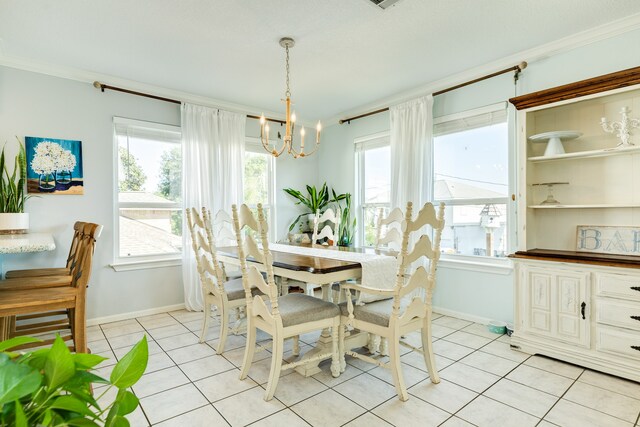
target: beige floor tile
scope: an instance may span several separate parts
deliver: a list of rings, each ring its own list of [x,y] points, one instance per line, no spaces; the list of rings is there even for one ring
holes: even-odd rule
[[[178,387],[189,382],[189,380],[178,367],[172,367],[143,375],[137,383],[133,387],[134,392],[140,399],[160,392]]]
[[[582,382],[576,382],[565,394],[562,398],[570,401],[630,422],[635,423],[640,413],[640,401],[630,397]]]
[[[519,351],[511,349],[509,344],[496,340],[478,350],[480,351],[499,356],[516,362],[520,363],[524,361],[530,357],[529,355]]]
[[[474,352],[459,362],[499,376],[503,376],[518,366],[518,363],[504,358],[487,353],[481,352]]]
[[[185,333],[185,334],[164,338],[156,343],[165,351],[170,351],[179,348],[184,347],[198,343],[198,338],[194,334],[190,333]]]
[[[346,369],[336,378],[333,377],[330,369],[323,369],[320,373],[313,375],[313,377],[329,387],[333,387],[358,375],[362,374],[364,372],[351,365],[347,365]]]
[[[441,325],[432,322],[431,330],[432,332],[432,337],[435,338],[441,338],[453,333],[456,332],[456,329],[451,328]]]
[[[191,381],[196,381],[209,376],[215,375],[219,373],[234,369],[234,366],[221,356],[217,355],[213,355],[204,358],[185,363],[180,365],[180,369],[184,372]]]
[[[231,363],[236,366],[240,368],[242,365],[244,357],[245,349],[244,347],[242,347],[232,350],[227,350],[223,352],[223,357]],[[256,351],[253,358],[253,363],[264,359],[271,359],[271,353],[259,345],[256,345]],[[261,351],[257,351],[261,349]]]
[[[365,373],[340,384],[333,389],[360,405],[369,410],[391,398],[396,396],[396,392],[395,387],[369,374]]]
[[[128,323],[121,326],[103,329],[103,332],[106,338],[109,339],[116,337],[140,332],[144,332],[144,328],[138,323],[134,321],[133,323]]]
[[[157,341],[161,339],[173,336],[179,335],[190,332],[187,328],[180,324],[176,322],[175,324],[170,325],[148,330],[149,335],[155,340]]]
[[[355,358],[347,355],[345,359],[348,364],[357,368],[363,371],[369,371],[377,367],[377,365],[368,362],[364,360]],[[370,357],[372,357],[379,361],[385,363],[389,361],[388,357],[384,357],[379,355],[380,354],[375,355],[371,355],[367,353],[363,353]]]
[[[167,420],[156,425],[163,427],[208,427],[213,426],[220,427],[229,425],[210,403],[209,405],[191,411],[173,418]]]
[[[143,331],[107,338],[112,349],[117,349],[123,347],[130,347],[134,345],[138,342],[146,335],[148,340],[152,339],[147,334],[143,329]]]
[[[314,331],[301,335],[300,337],[300,341],[310,345],[315,345],[321,333],[321,331]]]
[[[226,340],[225,345],[224,352],[240,348],[244,348],[246,344],[246,338],[242,335],[234,335],[229,333]],[[218,344],[218,338],[207,341],[207,342],[213,349],[217,348]]]
[[[156,354],[164,352],[157,343],[148,337],[148,351],[150,356]],[[136,344],[132,344],[127,346],[117,348],[113,350],[116,357],[120,359],[126,355],[133,347]]]
[[[203,315],[202,311],[194,312],[196,311],[178,310],[179,311],[174,311],[167,313],[183,324],[184,323],[196,320],[202,320]]]
[[[406,387],[408,388],[428,378],[428,373],[413,367],[413,366],[406,364],[402,364],[402,371]],[[368,372],[368,373],[382,380],[395,387],[393,377],[390,369],[378,367]]]
[[[279,379],[276,390],[275,397],[287,406],[290,406],[314,395],[327,390],[327,386],[326,386],[312,377],[304,377],[296,373],[291,373],[293,374],[283,376]]]
[[[525,365],[521,365],[509,374],[508,374],[506,378],[519,383],[556,396],[561,396],[572,384],[574,380],[542,370]]]
[[[524,364],[530,366],[570,378],[575,380],[584,372],[584,368],[574,365],[566,363],[553,359],[541,356],[534,355],[525,361]]]
[[[423,354],[414,351],[401,356],[401,361],[416,368],[427,372],[427,368]],[[435,353],[436,368],[438,371],[445,368],[455,362],[455,361],[439,355]]]
[[[349,423],[345,424],[345,427],[388,427],[392,425],[390,424],[370,412],[367,412]]]
[[[480,324],[478,323],[474,323],[462,329],[463,332],[471,333],[477,335],[493,340],[500,338],[503,334],[496,334],[489,331],[486,325]]]
[[[409,393],[433,405],[450,413],[455,413],[465,405],[475,398],[478,394],[451,382],[444,380],[437,384],[432,383],[429,379],[420,383],[410,388]]]
[[[474,334],[462,331],[458,331],[454,333],[447,336],[442,340],[444,340],[475,349],[482,347],[490,343],[492,339],[487,338]]]
[[[310,425],[288,408],[281,411],[260,420],[250,425],[252,427],[307,427]]]
[[[263,400],[265,390],[259,387],[255,387],[238,394],[216,402],[213,405],[232,426],[244,426],[258,420],[262,419],[285,408],[283,404],[276,399],[273,399],[268,402]]]
[[[148,363],[146,368],[145,373],[149,373],[153,372],[170,367],[176,365],[169,357],[166,353],[162,352],[155,354],[149,355]]]
[[[419,399],[410,397],[405,403],[396,398],[391,399],[378,407],[371,411],[376,415],[395,426],[402,427],[425,427],[438,426],[450,416],[450,414],[430,404]]]
[[[160,314],[153,315],[141,317],[135,319],[147,330],[174,325],[180,323],[167,313],[162,313]]]
[[[196,344],[185,347],[178,348],[174,350],[168,351],[167,353],[172,359],[175,363],[180,364],[199,359],[204,357],[211,356],[216,354],[214,350],[207,345],[203,343],[204,344]]]
[[[566,427],[632,427],[634,423],[629,423],[618,418],[612,417],[603,413],[577,404],[563,399],[561,399],[551,410],[546,416],[545,420],[559,426]]]
[[[443,316],[439,318],[432,321],[433,323],[451,328],[457,330],[468,326],[473,323],[468,321],[448,316]]]
[[[354,419],[366,411],[362,408],[333,390],[327,390],[323,392],[299,403],[289,408],[292,410],[313,426],[320,427],[335,427],[340,426]]]
[[[103,357],[107,359],[102,362],[101,362],[99,366],[101,367],[105,367],[111,365],[115,365],[118,361],[114,354],[112,350],[105,350],[107,351],[97,352],[93,352],[91,353]]]
[[[479,397],[466,406],[456,414],[456,416],[479,427],[490,427],[503,426],[524,427],[535,426],[539,421],[539,419],[528,414],[496,401],[480,395]]]
[[[196,381],[195,384],[198,388],[206,397],[211,402],[215,402],[233,395],[258,386],[258,384],[249,378],[243,380],[239,380],[239,370],[235,369],[230,371],[225,372]]]
[[[625,395],[636,399],[640,399],[640,385],[639,383],[627,380],[607,374],[589,370],[586,370],[578,379],[579,382],[583,382]]]
[[[106,338],[103,333],[101,327],[96,325],[97,326],[88,327],[86,332],[87,340],[87,341],[91,347],[92,342],[103,340]]]
[[[447,421],[443,423],[440,427],[475,427],[474,425],[467,422],[459,418],[455,417],[450,417]]]
[[[433,347],[434,353],[452,360],[459,360],[473,352],[474,350],[470,348],[457,344],[442,339],[434,342]]]
[[[88,346],[91,351],[92,354],[101,353],[101,352],[110,351],[111,347],[106,339],[99,339],[99,340],[88,342]]]
[[[109,329],[127,327],[125,326],[135,325],[139,323],[134,319],[127,319],[125,320],[120,321],[105,323],[103,323],[99,325],[100,327],[103,331]]]
[[[474,391],[480,393],[488,388],[500,379],[500,377],[458,362],[449,366],[440,372],[440,377],[447,380]]]
[[[185,413],[208,404],[207,400],[203,396],[193,384],[187,384],[176,388],[158,393],[140,400],[142,406],[150,422],[154,424]]]
[[[248,376],[255,381],[260,384],[265,384],[268,380],[270,376],[271,364],[271,358],[267,359],[264,359],[257,362],[253,362],[249,371]],[[285,376],[293,374],[295,370],[281,370],[280,376],[281,378]]]
[[[548,411],[557,401],[558,397],[551,395],[515,382],[506,379],[502,379],[483,394],[497,401],[498,401],[528,413],[539,418],[543,417]]]

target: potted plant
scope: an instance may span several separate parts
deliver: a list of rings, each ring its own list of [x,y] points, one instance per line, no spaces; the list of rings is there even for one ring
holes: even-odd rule
[[[334,199],[329,199],[329,191],[326,182],[325,182],[319,191],[313,186],[306,185],[308,196],[306,196],[302,193],[300,191],[289,188],[283,189],[286,193],[292,196],[297,200],[295,204],[298,205],[302,204],[304,206],[309,209],[310,212],[304,213],[298,216],[292,223],[289,228],[289,233],[293,230],[300,218],[306,215],[308,220],[309,228],[313,228],[313,218],[317,211],[323,213],[326,207],[332,202],[337,202],[342,199],[344,195],[340,195],[341,199],[335,200],[336,195],[333,191]]]
[[[3,147],[0,157],[0,234],[26,233],[29,227],[29,214],[24,212],[25,201],[30,197],[25,194],[25,188],[27,175],[26,154],[24,146],[18,138],[19,148],[19,152],[14,158],[14,164],[12,173],[10,174],[6,164],[5,153],[5,147]]]
[[[332,189],[333,195],[333,199],[340,208],[341,212],[341,220],[338,235],[338,246],[349,246],[353,245],[356,229],[357,220],[355,216],[351,221],[351,193],[346,193],[338,195]],[[344,206],[341,206],[339,201],[345,200]]]
[[[58,336],[51,347],[23,353],[14,352],[10,349],[26,344],[40,341],[30,337],[17,337],[0,343],[0,425],[21,427],[34,426],[82,426],[127,427],[131,425],[125,417],[136,409],[139,403],[138,398],[128,389],[142,377],[148,363],[148,347],[146,336],[132,348],[115,366],[110,376],[110,380],[103,379],[92,372],[106,358],[93,354],[71,353],[64,341]],[[118,391],[112,403],[106,405],[100,400],[113,387],[117,387]],[[108,384],[106,388],[96,391],[97,397],[93,393],[93,384]]]

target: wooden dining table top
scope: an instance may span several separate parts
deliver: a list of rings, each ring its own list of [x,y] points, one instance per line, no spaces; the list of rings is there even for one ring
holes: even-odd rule
[[[289,270],[298,271],[303,271],[316,274],[325,274],[348,270],[361,269],[360,263],[329,258],[324,258],[286,252],[271,250],[273,258],[273,266]],[[379,249],[377,250],[372,247],[344,247],[340,246],[336,247],[322,245],[300,244],[286,244],[295,247],[302,247],[332,251],[363,253],[375,255],[395,255],[395,253],[387,249]],[[217,252],[221,255],[238,259],[238,249],[236,246],[218,247]]]

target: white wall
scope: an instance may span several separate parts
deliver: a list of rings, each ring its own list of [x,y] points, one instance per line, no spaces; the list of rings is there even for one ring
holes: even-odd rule
[[[92,279],[87,298],[87,315],[89,319],[145,310],[183,303],[183,291],[180,267],[167,267],[116,273],[109,265],[113,262],[113,204],[114,200],[112,118],[117,116],[176,125],[180,125],[180,109],[178,105],[110,91],[102,93],[89,84],[0,66],[0,142],[7,141],[7,155],[16,151],[15,137],[34,136],[81,140],[83,144],[85,194],[81,196],[42,195],[26,202],[26,210],[31,215],[31,231],[52,232],[58,249],[52,252],[17,255],[5,255],[2,260],[4,271],[9,269],[64,265],[70,242],[73,222],[80,220],[95,222],[105,226],[101,239],[97,242]],[[317,180],[317,160],[313,158],[295,160],[284,157],[276,161],[277,236],[285,234],[291,220],[295,218],[297,209],[281,189],[288,186],[299,187],[306,183],[314,184]],[[260,136],[256,120],[247,119],[247,136]]]
[[[637,66],[640,62],[640,51],[629,47],[640,45],[640,29],[623,34],[550,56],[531,63],[520,76],[517,89],[513,84],[513,74],[504,75],[436,97],[434,103],[434,116],[437,117],[503,101],[511,97]],[[511,321],[513,317],[513,273],[504,271],[497,273],[482,271],[473,271],[472,265],[462,269],[443,264],[438,271],[437,286],[434,298],[434,306],[480,318]],[[331,126],[326,130],[324,148],[319,158],[318,182],[326,181],[341,191],[354,191],[354,139],[360,137],[384,131],[389,129],[389,116],[387,112],[343,124]],[[515,137],[510,135],[510,147],[516,147]],[[332,164],[336,167],[326,167]]]

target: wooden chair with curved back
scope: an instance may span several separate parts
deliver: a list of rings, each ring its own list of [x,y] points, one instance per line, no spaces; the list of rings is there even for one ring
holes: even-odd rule
[[[202,290],[204,308],[203,315],[203,324],[199,341],[203,344],[207,333],[211,318],[211,309],[214,305],[218,310],[220,322],[220,334],[216,351],[218,355],[223,353],[230,326],[229,316],[234,311],[238,314],[240,308],[245,307],[246,304],[242,278],[227,280],[225,272],[217,257],[216,241],[213,234],[210,211],[203,207],[200,214],[196,208],[189,208],[185,210],[198,272]],[[222,210],[216,216],[216,221],[231,221],[231,217]],[[237,333],[241,325],[238,317],[232,332]]]
[[[71,275],[15,278],[0,282],[0,332],[4,338],[70,329],[70,334],[61,337],[65,340],[73,340],[75,351],[81,353],[87,352],[85,313],[86,291],[91,275],[95,244],[103,229],[102,225],[85,223],[78,243],[76,261],[70,271]],[[57,321],[30,323],[22,327],[16,324],[16,320],[31,319],[51,316],[65,312],[67,318],[65,324]],[[24,348],[53,343],[53,338],[38,343],[22,346]]]
[[[246,204],[240,206],[232,205],[234,226],[238,244],[238,254],[243,276],[243,281],[247,304],[247,340],[240,379],[246,378],[253,360],[256,344],[256,331],[259,329],[272,336],[273,343],[270,374],[264,397],[267,401],[273,398],[282,369],[291,369],[311,361],[333,358],[331,368],[333,376],[337,377],[340,372],[338,349],[338,332],[340,321],[340,312],[335,304],[303,294],[290,294],[280,297],[274,280],[273,259],[267,238],[267,226],[262,205],[258,203],[258,220]],[[297,338],[300,334],[332,327],[332,353],[316,355],[313,359],[301,360],[283,365],[284,339],[294,338],[294,354],[297,350]],[[253,296],[250,285],[255,285],[263,292],[265,298]],[[251,233],[244,233],[247,230],[259,233],[262,249],[258,246]],[[258,269],[258,265],[266,271],[266,280]]]
[[[440,382],[436,367],[432,344],[431,326],[432,310],[432,297],[435,284],[437,263],[440,256],[440,248],[441,234],[444,227],[444,203],[440,204],[437,215],[432,203],[425,204],[415,219],[412,219],[412,203],[409,201],[402,226],[403,235],[398,262],[397,277],[394,289],[378,289],[355,284],[348,284],[343,287],[347,294],[347,301],[340,305],[342,315],[341,320],[342,324],[388,339],[390,361],[383,365],[377,360],[344,348],[344,328],[340,328],[341,358],[341,370],[345,367],[344,354],[367,361],[391,369],[398,397],[403,401],[409,399],[402,372],[399,346],[404,345],[423,353],[430,379],[434,383]],[[382,296],[391,298],[358,306],[353,304],[351,290]],[[421,331],[423,349],[421,350],[402,342],[400,337],[414,331]],[[408,250],[409,242],[412,234],[417,234],[427,224],[433,229],[433,244],[427,234],[421,234],[412,249]],[[420,264],[407,280],[409,266],[424,257],[429,260],[429,270]],[[424,295],[416,295],[415,291],[420,289],[424,290]]]
[[[69,275],[71,269],[76,262],[79,253],[78,248],[80,242],[84,231],[85,222],[78,221],[74,223],[73,228],[74,232],[70,248],[65,267],[55,268],[42,268],[6,271],[5,275],[5,279],[28,277],[50,276],[57,275]]]

